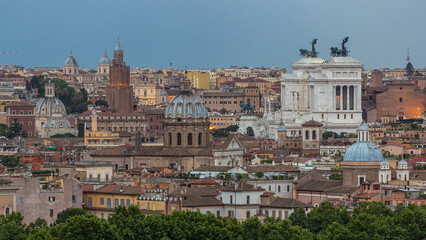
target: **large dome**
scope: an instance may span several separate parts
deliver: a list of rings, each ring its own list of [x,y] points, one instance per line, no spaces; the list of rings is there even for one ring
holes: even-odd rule
[[[171,100],[166,109],[165,114],[165,118],[207,118],[208,116],[207,109],[204,105],[202,99],[195,95],[189,91],[183,91]]]
[[[61,116],[66,115],[66,109],[62,101],[55,97],[45,97],[38,102],[35,109],[35,115],[38,116],[49,116],[56,115]]]
[[[73,58],[71,51],[70,54],[66,60],[65,59],[64,65],[69,66],[78,66],[77,62],[74,57]]]
[[[67,119],[63,118],[52,118],[48,120],[47,121],[42,127],[44,129],[70,129],[71,127],[71,125]]]
[[[344,156],[344,161],[347,162],[382,162],[384,159],[383,155],[380,149],[374,144],[368,141],[358,141],[351,146],[349,147]]]

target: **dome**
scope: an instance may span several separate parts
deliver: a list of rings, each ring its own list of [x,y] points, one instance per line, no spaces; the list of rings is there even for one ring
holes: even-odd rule
[[[161,96],[168,96],[168,95],[167,91],[163,90],[161,93]]]
[[[358,129],[358,130],[365,131],[369,131],[369,128],[367,124],[365,123],[363,123]]]
[[[101,58],[100,59],[98,63],[98,65],[108,65],[112,64],[112,63],[108,56],[106,51],[105,50],[104,56]]]
[[[165,114],[165,118],[208,118],[208,113],[207,109],[204,105],[202,99],[195,95],[189,91],[183,91],[171,100],[166,109]]]
[[[44,116],[59,115],[61,116],[66,114],[66,109],[62,101],[55,97],[45,97],[38,102],[35,109],[35,115],[38,116]]]
[[[73,58],[71,51],[70,54],[66,60],[65,61],[64,65],[69,66],[78,66],[77,62],[74,57]]]
[[[71,127],[71,125],[67,119],[63,118],[52,118],[48,120],[47,120],[45,124],[41,127],[44,129],[70,129]]]
[[[385,165],[388,166],[390,165],[388,161],[387,160],[383,160],[385,161],[382,161],[380,165],[385,166]]]
[[[347,162],[380,162],[384,161],[384,158],[382,153],[380,149],[374,144],[368,141],[358,141],[349,147],[346,152],[344,156],[344,161]]]
[[[398,163],[398,165],[407,165],[407,163],[403,157]]]

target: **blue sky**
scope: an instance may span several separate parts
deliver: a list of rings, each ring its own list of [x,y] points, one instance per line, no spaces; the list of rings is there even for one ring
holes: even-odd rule
[[[15,1],[0,0],[1,20],[0,51],[21,51],[18,55],[0,55],[0,64],[18,64],[27,67],[61,67],[71,49],[81,68],[94,68],[106,48],[110,57],[117,38],[120,37],[125,56],[125,61],[132,67],[168,67],[171,61],[175,68],[209,68],[226,67],[231,65],[244,66],[285,67],[289,69],[292,63],[299,59],[298,48],[309,48],[309,42],[314,38],[318,38],[317,50],[322,58],[329,59],[329,47],[340,46],[341,40],[346,36],[351,36],[347,46],[351,52],[351,56],[363,62],[367,69],[385,67],[404,67],[408,47],[414,68],[426,68],[426,35],[425,0],[350,0],[192,0],[75,0],[69,1],[47,0],[37,0]]]

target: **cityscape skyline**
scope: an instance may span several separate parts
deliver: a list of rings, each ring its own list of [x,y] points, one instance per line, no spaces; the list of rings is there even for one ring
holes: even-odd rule
[[[423,1],[411,1],[410,5],[397,1],[353,2],[345,4],[345,8],[341,7],[340,1],[330,1],[318,3],[309,1],[287,2],[271,1],[267,4],[250,1],[216,2],[181,1],[143,2],[127,1],[118,5],[111,1],[92,1],[84,4],[58,3],[51,1],[34,2],[30,1],[23,1],[19,5],[14,2],[3,3],[5,11],[0,18],[4,22],[15,23],[6,25],[3,31],[7,37],[0,40],[0,51],[20,52],[20,54],[0,54],[0,64],[13,64],[28,67],[61,67],[71,50],[81,68],[94,68],[106,49],[110,58],[117,36],[121,38],[127,64],[133,67],[148,67],[167,68],[171,62],[176,69],[199,68],[205,69],[231,66],[266,67],[290,68],[292,64],[300,58],[298,50],[302,48],[310,48],[309,42],[314,38],[318,38],[317,48],[321,58],[328,59],[330,47],[338,47],[345,36],[350,37],[347,47],[351,51],[350,55],[364,63],[364,69],[405,67],[406,62],[407,48],[410,48],[410,57],[415,68],[424,68],[426,50],[421,40],[426,37],[426,32],[410,27],[421,21],[421,10],[426,6]],[[386,3],[387,11],[378,10]]]

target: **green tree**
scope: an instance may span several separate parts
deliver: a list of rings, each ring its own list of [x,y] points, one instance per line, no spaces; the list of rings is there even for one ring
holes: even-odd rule
[[[257,179],[260,179],[264,177],[264,172],[258,171],[260,172],[256,172],[255,175]]]
[[[9,138],[10,138],[25,137],[27,136],[26,132],[23,129],[22,124],[17,122],[17,119],[13,119],[13,122],[10,128],[10,133],[8,137]]]
[[[249,136],[254,137],[255,133],[254,135],[254,131],[252,127],[250,126],[246,128],[246,134]]]
[[[0,240],[13,239],[21,240],[26,239],[27,236],[25,232],[25,224],[23,224],[23,216],[18,212],[13,212],[7,216],[1,215],[0,216]]]
[[[237,132],[239,128],[239,126],[237,125],[231,125],[227,127],[226,130],[232,132]]]
[[[289,217],[289,220],[291,220],[293,224],[299,226],[303,228],[307,228],[308,226],[308,218],[307,218],[305,209],[301,207],[299,207],[293,211]]]
[[[78,208],[68,208],[57,214],[57,219],[55,223],[57,224],[61,223],[65,223],[66,222],[68,218],[75,216],[84,215],[86,214],[86,211],[82,209]]]
[[[0,136],[5,137],[9,137],[11,133],[11,132],[10,128],[6,125],[4,124],[0,124]]]
[[[20,156],[4,155],[0,157],[0,164],[9,168],[14,168],[18,167],[21,163],[20,158]]]
[[[338,134],[334,132],[330,131],[327,131],[323,133],[322,136],[323,139],[327,139],[332,137],[337,138],[338,138]]]
[[[94,104],[96,105],[94,106],[102,107],[106,107],[107,109],[109,105],[108,105],[107,101],[100,99],[98,100],[96,100]]]

